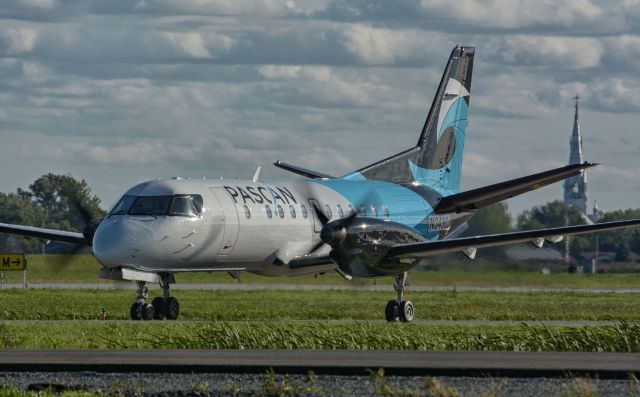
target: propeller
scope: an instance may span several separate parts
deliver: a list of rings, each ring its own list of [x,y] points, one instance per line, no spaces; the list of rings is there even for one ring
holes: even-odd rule
[[[351,224],[357,215],[355,211],[347,217],[332,221],[328,219],[316,201],[312,201],[312,206],[315,214],[322,225],[320,236],[321,241],[308,253],[311,254],[317,250],[325,244],[329,245],[332,248],[329,255],[341,268],[349,262],[345,251],[343,245],[347,237],[347,229]]]
[[[93,238],[98,227],[104,218],[95,218],[90,210],[77,198],[73,198],[71,201],[71,207],[74,208],[79,215],[85,226],[82,229],[82,234],[85,240],[85,245],[76,245],[70,254],[76,254],[86,246],[91,246],[93,242]]]

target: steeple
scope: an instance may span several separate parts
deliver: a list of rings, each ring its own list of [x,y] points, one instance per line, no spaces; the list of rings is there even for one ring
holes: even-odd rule
[[[577,95],[574,97],[575,101],[575,111],[573,129],[572,135],[571,135],[569,164],[578,164],[583,162],[582,139],[580,131],[579,118],[579,99],[582,99]]]
[[[583,215],[587,213],[587,183],[586,170],[581,174],[565,180],[564,187],[564,201],[565,205],[573,205],[582,211]],[[573,128],[572,134],[570,140],[570,149],[569,164],[578,164],[584,162],[582,146],[582,140],[579,122],[579,101],[580,97],[576,94],[575,99],[575,110]]]

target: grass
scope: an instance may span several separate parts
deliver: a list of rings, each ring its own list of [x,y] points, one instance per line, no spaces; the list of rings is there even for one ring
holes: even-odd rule
[[[502,286],[590,288],[640,288],[640,274],[568,274],[560,272],[547,275],[532,271],[513,271],[491,270],[472,271],[460,270],[415,271],[409,272],[409,283],[415,285],[448,286]],[[112,281],[98,279],[100,266],[91,255],[68,256],[64,255],[28,255],[28,283],[54,283],[58,282],[75,283],[112,283]],[[350,282],[334,273],[325,274],[316,277],[312,275],[296,277],[266,277],[243,273],[241,279],[243,283],[256,283],[267,284],[274,283],[354,285],[391,284],[391,278],[369,279],[356,279]],[[178,283],[211,284],[228,284],[238,282],[225,273],[181,273],[176,276]],[[5,272],[5,283],[22,283],[22,271]]]
[[[597,320],[640,321],[640,294],[547,292],[541,293],[497,292],[413,292],[409,290],[406,296],[413,301],[416,307],[416,319],[457,320]],[[386,302],[396,296],[390,286],[388,292],[281,290],[230,291],[220,290],[178,290],[173,292],[181,304],[181,320],[221,321],[324,320],[373,320],[382,319]],[[126,320],[135,295],[134,290],[68,290],[46,289],[27,290],[15,289],[11,290],[0,290],[0,320],[90,320],[103,318],[103,308],[107,319]],[[151,291],[150,299],[161,294],[160,289]]]
[[[128,321],[100,321],[104,307],[108,319],[126,319],[134,294],[132,290],[43,290],[0,290],[0,320],[49,320],[41,322],[0,321],[0,348],[56,349],[61,348],[129,349],[133,348],[244,349],[364,349],[547,351],[601,351],[640,352],[640,315],[636,309],[640,303],[640,294],[535,293],[485,292],[418,292],[409,294],[418,307],[417,319],[490,320],[618,320],[617,326],[555,327],[516,325],[464,325],[390,324],[380,321],[387,300],[394,292],[313,291],[215,291],[191,290],[177,291],[182,304],[181,321],[132,322]]]
[[[94,322],[4,323],[0,328],[0,348],[39,349],[330,349],[345,349],[444,350],[511,351],[629,352],[640,352],[640,323],[622,323],[610,326],[579,327],[573,328],[517,325],[519,326],[491,326],[396,324],[357,322],[345,324],[332,324],[313,321],[305,322],[257,322],[195,322],[135,323],[131,322],[111,323]]]

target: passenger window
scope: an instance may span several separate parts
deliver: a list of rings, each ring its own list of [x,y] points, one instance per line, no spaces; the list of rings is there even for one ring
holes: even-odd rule
[[[295,219],[296,217],[296,213],[295,209],[293,205],[289,205],[290,213],[292,218]]]
[[[175,196],[171,204],[170,215],[179,216],[198,216],[200,211],[196,207],[193,201],[191,196]]]
[[[372,217],[377,217],[377,210],[374,204],[371,204],[371,213]]]
[[[332,218],[332,212],[330,207],[327,203],[327,205],[325,205],[325,214],[328,220]]]
[[[252,218],[251,217],[251,211],[249,207],[245,204],[244,207],[245,217],[248,219]]]
[[[344,213],[342,208],[340,204],[337,204],[337,213],[339,217],[340,218],[344,218]]]
[[[390,215],[388,207],[383,205],[383,213],[385,220],[389,220],[390,219]]]
[[[281,205],[278,204],[277,206],[277,210],[276,211],[278,215],[281,219],[284,218],[284,211]]]
[[[352,216],[356,214],[356,212],[354,206],[352,204],[348,204],[348,210],[349,216]]]
[[[360,205],[359,208],[359,216],[363,216],[363,217],[367,215],[366,213],[366,209],[364,205]]]
[[[265,211],[268,218],[271,219],[273,215],[272,212],[272,211],[269,205],[265,205]]]
[[[301,204],[301,212],[304,219],[307,219],[308,217],[308,212],[305,205],[303,204]]]

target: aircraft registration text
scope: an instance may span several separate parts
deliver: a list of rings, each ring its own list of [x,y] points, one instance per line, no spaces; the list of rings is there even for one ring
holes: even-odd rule
[[[450,230],[451,226],[451,219],[450,215],[430,215],[427,219],[428,223],[428,227],[429,231],[446,231]]]

